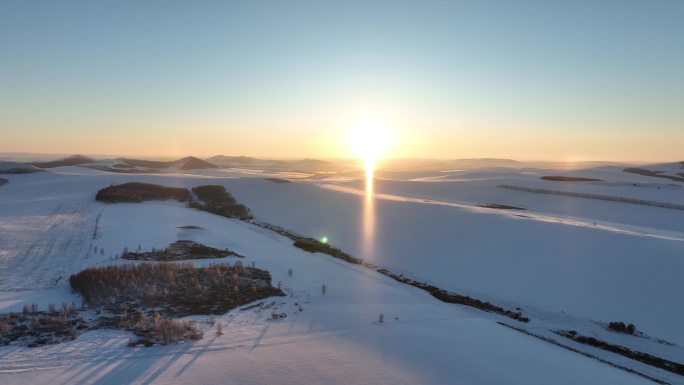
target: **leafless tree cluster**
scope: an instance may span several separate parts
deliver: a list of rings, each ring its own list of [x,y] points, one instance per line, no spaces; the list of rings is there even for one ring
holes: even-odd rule
[[[130,306],[161,307],[171,314],[182,316],[193,314],[222,314],[233,308],[255,300],[275,295],[284,295],[280,290],[271,286],[271,276],[267,271],[243,266],[240,262],[233,265],[221,264],[199,267],[189,264],[155,263],[143,263],[135,265],[117,265],[94,268],[90,268],[70,277],[70,284],[74,291],[82,295],[84,302],[91,306],[114,306],[118,304]]]

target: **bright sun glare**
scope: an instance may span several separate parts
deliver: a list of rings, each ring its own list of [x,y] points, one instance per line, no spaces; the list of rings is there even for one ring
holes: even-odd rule
[[[358,123],[351,128],[348,143],[353,156],[363,159],[366,169],[373,169],[377,160],[386,155],[394,140],[394,136],[388,124],[380,120],[365,120]]]

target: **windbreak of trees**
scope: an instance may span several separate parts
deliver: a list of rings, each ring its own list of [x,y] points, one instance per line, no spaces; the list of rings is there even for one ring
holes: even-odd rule
[[[182,188],[176,188],[152,184],[136,182],[125,183],[125,184],[110,186],[99,190],[96,195],[96,200],[110,203],[125,202],[130,202],[137,203],[150,200],[176,200],[180,202],[188,202],[192,200],[189,190]]]
[[[524,187],[504,184],[496,186],[496,187],[507,189],[527,192],[574,197],[610,201],[649,206],[667,208],[671,209],[684,210],[684,205],[682,204],[671,203],[654,201],[630,198],[604,195],[587,193],[573,192]]]
[[[237,201],[230,193],[226,191],[224,187],[219,185],[206,185],[192,188],[192,191],[202,203],[193,201],[189,205],[190,207],[209,212],[218,215],[231,218],[237,218],[243,220],[251,219],[253,218],[248,208]]]
[[[192,188],[192,193],[187,188],[178,188],[138,182],[130,182],[125,184],[109,186],[97,191],[96,200],[110,203],[127,202],[138,203],[151,200],[175,200],[181,202],[188,202],[189,207],[230,218],[245,220],[253,218],[249,210],[245,205],[238,203],[236,199],[220,185],[206,185]],[[198,200],[193,199],[193,192]]]

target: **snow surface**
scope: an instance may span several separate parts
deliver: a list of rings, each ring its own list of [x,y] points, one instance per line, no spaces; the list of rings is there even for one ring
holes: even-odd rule
[[[365,198],[354,191],[364,188],[358,179],[325,179],[279,184],[233,170],[228,174],[205,169],[192,174],[154,175],[113,174],[80,167],[61,167],[49,172],[7,176],[12,181],[0,190],[0,312],[17,311],[26,303],[55,303],[79,301],[69,290],[66,278],[86,267],[125,262],[112,257],[124,249],[163,247],[181,238],[220,248],[230,248],[273,274],[274,285],[279,281],[289,297],[267,299],[289,317],[275,321],[270,319],[271,309],[235,310],[219,317],[227,333],[218,337],[205,322],[205,337],[197,342],[147,348],[128,348],[129,333],[106,330],[90,332],[64,344],[29,349],[17,346],[0,347],[0,384],[224,384],[228,383],[275,384],[331,383],[358,384],[643,384],[649,380],[496,324],[497,320],[523,327],[520,323],[461,306],[443,303],[420,290],[399,283],[363,267],[293,248],[289,239],[253,225],[193,210],[172,202],[106,205],[94,201],[95,191],[112,183],[142,181],[177,186],[223,184],[260,219],[313,237],[327,235],[333,245],[398,272],[462,293],[472,294],[508,306],[519,306],[534,319],[526,328],[541,335],[551,325],[561,325],[682,361],[684,312],[678,304],[684,303],[684,233],[681,211],[564,197],[512,192],[495,188],[504,179],[532,187],[538,177],[504,171],[485,171],[458,181],[408,181],[435,173],[376,182],[377,191],[395,199],[375,198],[370,215]],[[648,334],[677,344],[669,347],[649,340],[605,332],[596,321],[629,321]],[[604,352],[584,349],[606,359],[676,384],[683,378]],[[482,203],[512,204],[515,200],[530,210],[514,213],[471,206]],[[679,202],[677,194],[651,188],[650,199]],[[603,170],[614,181],[653,179]],[[613,191],[628,197],[629,190],[616,185]],[[196,261],[200,264],[235,261],[230,259]],[[179,229],[187,224],[203,227],[197,230]],[[382,312],[387,322],[375,322]],[[190,317],[204,322],[206,316]]]

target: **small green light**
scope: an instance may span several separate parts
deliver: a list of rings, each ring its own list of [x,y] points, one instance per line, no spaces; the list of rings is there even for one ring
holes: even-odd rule
[[[323,236],[320,240],[321,243],[326,244],[328,243],[328,238],[327,236]]]

